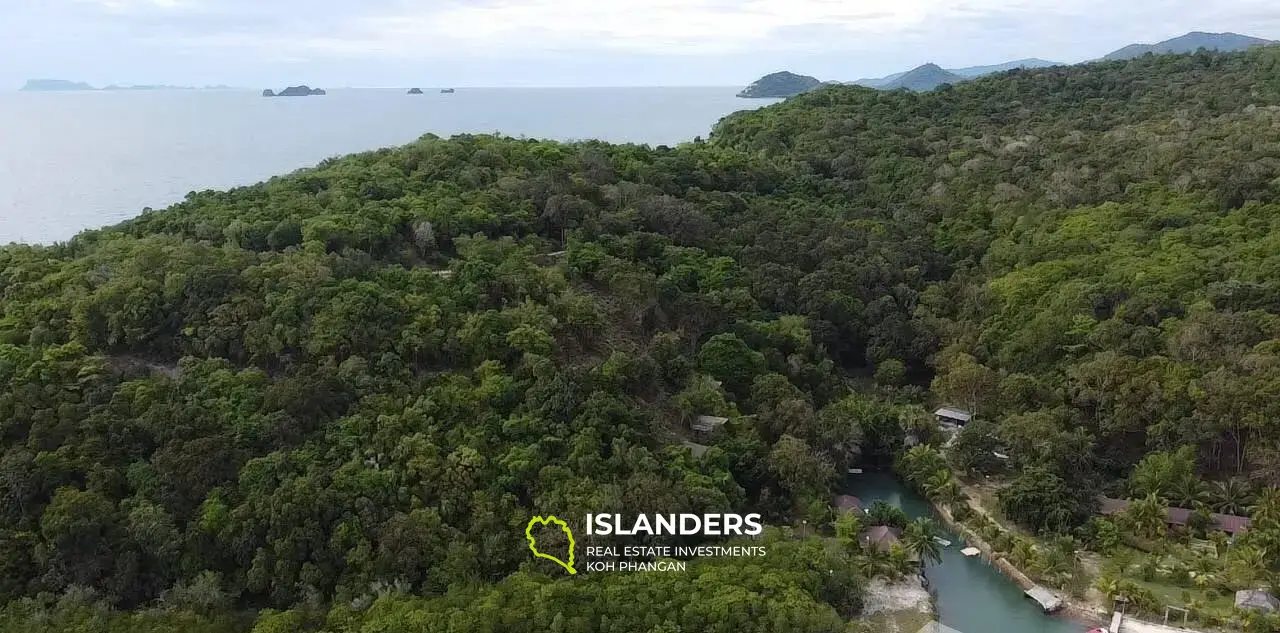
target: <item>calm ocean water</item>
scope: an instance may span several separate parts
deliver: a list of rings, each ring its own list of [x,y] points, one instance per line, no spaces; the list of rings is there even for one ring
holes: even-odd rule
[[[266,99],[251,91],[90,92],[82,93],[0,93],[0,244],[11,242],[47,243],[67,239],[82,230],[114,224],[137,214],[145,207],[161,208],[182,199],[188,191],[242,186],[313,164],[331,156],[407,143],[424,134],[492,133],[564,140],[596,138],[616,142],[674,144],[706,135],[717,120],[734,111],[763,106],[773,101],[736,99],[736,88],[593,88],[589,89],[462,89],[447,95],[431,89],[423,96],[406,96],[403,90],[332,90],[324,97]]]

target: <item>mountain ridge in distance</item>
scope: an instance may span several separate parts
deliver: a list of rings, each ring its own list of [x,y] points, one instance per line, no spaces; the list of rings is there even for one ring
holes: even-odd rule
[[[825,83],[847,83],[880,90],[891,90],[902,88],[919,91],[931,90],[943,84],[954,84],[991,74],[1024,68],[1038,68],[1073,65],[1036,58],[1027,58],[991,65],[944,69],[933,63],[926,64],[908,71],[896,73],[878,78],[865,78],[850,82],[818,82],[815,86],[787,94],[769,95],[786,97],[810,90]],[[1188,33],[1153,44],[1131,44],[1097,59],[1080,62],[1126,60],[1149,54],[1179,54],[1192,53],[1202,49],[1226,52],[1239,51],[1258,46],[1275,45],[1280,42],[1228,32],[1216,33],[1193,31]],[[749,88],[738,96],[748,96]]]
[[[919,92],[932,90],[942,85],[960,83],[968,80],[969,78],[946,70],[933,63],[927,63],[909,71],[882,86],[884,90],[906,89]]]
[[[1106,55],[1100,60],[1111,61],[1132,59],[1149,53],[1156,54],[1177,54],[1192,53],[1202,49],[1227,52],[1239,51],[1254,47],[1276,44],[1275,41],[1228,32],[1216,33],[1194,31],[1186,34],[1153,44],[1131,44]]]
[[[1039,68],[1066,65],[1061,63],[1037,58],[1028,58],[996,64],[944,69],[945,71],[967,79],[975,78],[989,74],[1006,71],[1018,68]],[[910,71],[904,71],[878,78],[864,78],[856,80],[852,84],[882,89],[900,79]]]

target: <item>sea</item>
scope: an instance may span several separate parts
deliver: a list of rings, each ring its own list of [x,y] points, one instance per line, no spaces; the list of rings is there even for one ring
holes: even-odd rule
[[[264,99],[258,91],[230,90],[0,93],[0,244],[15,242],[46,244],[66,240],[83,230],[116,224],[150,208],[162,209],[195,190],[221,189],[250,184],[313,165],[329,157],[408,143],[429,132],[443,137],[465,133],[489,133],[563,141],[597,139],[613,142],[673,145],[706,136],[718,120],[735,111],[766,106],[775,100],[738,99],[735,87],[673,88],[459,88],[451,94],[424,88],[425,94],[409,96],[404,89],[332,89],[324,96]]]

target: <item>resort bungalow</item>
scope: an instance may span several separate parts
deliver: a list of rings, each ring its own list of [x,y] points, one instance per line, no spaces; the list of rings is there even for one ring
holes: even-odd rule
[[[852,513],[859,514],[865,513],[866,509],[862,501],[857,497],[849,495],[838,495],[833,499],[832,506],[838,514]]]
[[[1262,589],[1252,590],[1241,590],[1236,592],[1235,605],[1238,609],[1254,610],[1271,613],[1280,610],[1280,601],[1270,591]]]
[[[935,416],[939,424],[958,426],[965,426],[973,417],[971,413],[961,409],[949,407],[943,407],[935,410]]]
[[[893,546],[900,543],[901,535],[901,531],[895,528],[887,526],[874,526],[863,531],[859,537],[859,541],[864,549],[886,553],[892,550]]]
[[[705,436],[713,435],[718,430],[728,422],[728,418],[704,415],[700,415],[692,422],[691,426],[692,430]]]
[[[1240,516],[1211,513],[1210,517],[1212,522],[1211,529],[1227,533],[1233,537],[1247,530],[1251,522],[1249,518]],[[1131,501],[1101,497],[1100,502],[1100,514],[1107,516],[1112,516],[1124,513],[1131,506]],[[1185,508],[1170,507],[1166,511],[1166,523],[1171,526],[1178,527],[1186,527],[1193,511]]]
[[[707,452],[709,447],[708,446],[687,441],[682,443],[683,447],[688,450],[694,459],[699,459]]]

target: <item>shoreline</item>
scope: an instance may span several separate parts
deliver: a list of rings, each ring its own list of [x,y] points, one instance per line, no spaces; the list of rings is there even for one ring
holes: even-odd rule
[[[1024,591],[1038,584],[1028,575],[998,553],[995,549],[973,530],[962,522],[956,521],[949,510],[932,499],[926,499],[945,525],[963,539],[967,545],[979,549],[983,558]],[[1073,597],[1061,595],[1059,591],[1054,588],[1053,593],[1063,601],[1063,607],[1055,613],[1047,614],[1051,617],[1057,617],[1090,626],[1103,626],[1110,623],[1110,615],[1098,610],[1093,603],[1082,603]]]

